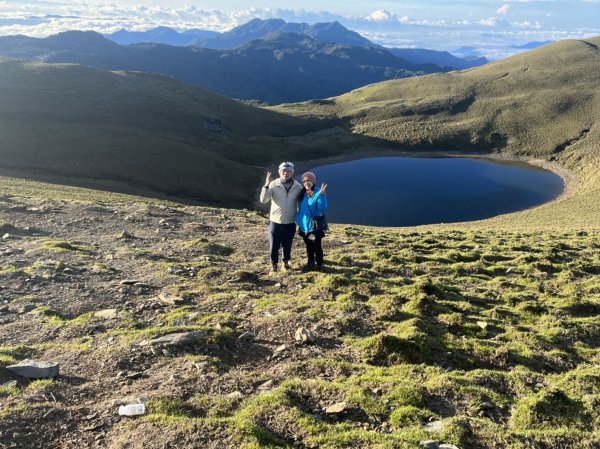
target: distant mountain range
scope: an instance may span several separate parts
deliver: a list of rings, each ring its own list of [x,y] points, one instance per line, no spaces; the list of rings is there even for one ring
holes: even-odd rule
[[[424,49],[400,48],[385,48],[373,43],[359,34],[346,28],[338,22],[327,22],[310,25],[306,23],[290,23],[280,19],[254,19],[227,32],[221,33],[199,30],[189,30],[181,33],[169,28],[161,27],[142,32],[131,32],[123,30],[110,34],[104,34],[106,38],[122,45],[137,43],[160,43],[177,46],[184,46],[188,45],[216,49],[234,49],[253,40],[264,38],[269,34],[275,32],[298,33],[307,35],[317,41],[357,46],[383,48],[395,55],[405,59],[412,64],[432,64],[451,69],[467,69],[485,64],[490,61],[482,57],[457,57],[448,52]]]
[[[432,64],[412,64],[380,47],[372,46],[356,46],[318,41],[305,34],[282,32],[272,33],[261,39],[254,40],[232,50],[217,50],[194,47],[179,47],[152,43],[121,46],[94,32],[70,31],[41,39],[22,36],[0,37],[0,55],[48,63],[75,63],[108,70],[142,71],[166,74],[191,84],[234,98],[274,103],[293,102],[335,96],[365,85],[385,80],[445,71],[450,69]]]
[[[181,33],[171,28],[165,27],[158,27],[147,31],[139,32],[121,30],[111,34],[104,34],[105,37],[121,45],[126,45],[138,43],[160,43],[169,45],[180,46],[193,45],[195,42],[214,37],[220,34],[217,32],[197,29],[187,30]]]

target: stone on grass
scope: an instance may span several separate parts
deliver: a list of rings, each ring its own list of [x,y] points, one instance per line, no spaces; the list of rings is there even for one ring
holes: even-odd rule
[[[226,395],[227,398],[236,400],[240,400],[244,398],[244,394],[242,392],[238,391],[235,391]]]
[[[304,327],[301,327],[296,330],[295,335],[295,340],[302,343],[314,343],[316,340],[312,332]]]
[[[165,346],[169,347],[190,344],[195,342],[200,339],[204,338],[205,334],[203,331],[191,331],[193,332],[174,333],[165,335],[150,341],[150,344],[154,346]]]
[[[36,361],[30,359],[26,359],[15,365],[11,365],[6,367],[11,372],[19,376],[31,379],[44,378],[54,378],[58,376],[59,372],[59,364],[54,362]]]
[[[439,449],[439,442],[435,440],[424,440],[419,442],[419,447],[425,449]]]
[[[347,409],[349,405],[345,402],[339,402],[337,403],[332,405],[326,408],[325,411],[326,414],[337,414],[341,413]]]
[[[486,330],[488,328],[489,324],[488,322],[484,321],[477,321],[476,323],[482,330]]]
[[[175,305],[184,302],[183,298],[167,292],[163,292],[158,295],[158,299],[164,304],[169,305]]]
[[[435,433],[442,432],[445,428],[444,422],[440,420],[436,420],[425,424],[422,427],[424,431]]]
[[[437,447],[439,447],[439,449],[461,449],[457,446],[452,444],[441,444]]]
[[[484,402],[479,405],[479,410],[482,411],[490,411],[495,409],[495,406],[490,402]]]
[[[94,312],[93,316],[96,318],[105,319],[113,319],[117,318],[118,314],[117,309],[105,309],[98,311]]]

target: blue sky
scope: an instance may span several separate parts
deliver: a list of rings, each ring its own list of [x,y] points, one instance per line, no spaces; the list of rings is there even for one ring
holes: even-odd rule
[[[534,41],[559,40],[569,38],[583,38],[600,34],[600,0],[478,0],[369,1],[355,1],[277,0],[238,1],[226,0],[123,0],[116,2],[61,0],[40,1],[22,0],[0,0],[0,35],[23,34],[41,37],[70,29],[91,30],[106,33],[121,29],[144,30],[158,26],[169,26],[179,30],[198,28],[225,31],[254,18],[266,18],[280,17],[287,21],[311,23],[336,20],[377,43],[388,46],[413,47],[482,54],[492,59],[498,59],[519,51],[512,47]]]

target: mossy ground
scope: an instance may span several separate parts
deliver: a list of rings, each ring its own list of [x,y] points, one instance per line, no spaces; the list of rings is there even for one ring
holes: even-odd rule
[[[388,229],[335,225],[325,240],[326,271],[302,273],[303,247],[298,238],[294,248],[294,271],[269,276],[264,219],[246,211],[116,202],[96,203],[9,197],[0,199],[1,219],[23,233],[0,243],[3,255],[0,283],[7,307],[2,315],[0,367],[28,358],[59,360],[62,373],[57,381],[28,382],[0,369],[0,383],[17,380],[0,388],[2,444],[16,432],[29,447],[37,447],[40,434],[65,447],[198,447],[415,448],[421,440],[434,439],[464,448],[503,448],[596,447],[600,442],[600,368],[598,312],[600,308],[600,234],[596,231],[496,231],[467,225],[462,229]],[[168,333],[203,330],[205,337],[197,343],[164,351],[147,344],[151,339]],[[146,417],[121,419],[112,401],[123,397],[149,395]],[[315,345],[296,344],[294,332],[302,325],[316,334]],[[345,401],[344,411],[328,415],[327,407]],[[179,298],[173,305],[159,301],[160,292]],[[237,340],[247,330],[257,335],[252,343]],[[108,318],[95,312],[116,309]],[[439,421],[434,433],[424,425]],[[34,224],[40,232],[23,231]]]

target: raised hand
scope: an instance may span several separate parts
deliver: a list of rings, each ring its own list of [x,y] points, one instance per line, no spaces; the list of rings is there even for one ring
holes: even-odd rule
[[[322,184],[320,190],[321,195],[325,195],[326,193],[327,188],[327,184],[323,183]]]
[[[270,171],[268,171],[266,175],[265,186],[267,186],[268,188],[269,184],[273,181],[272,175]]]

